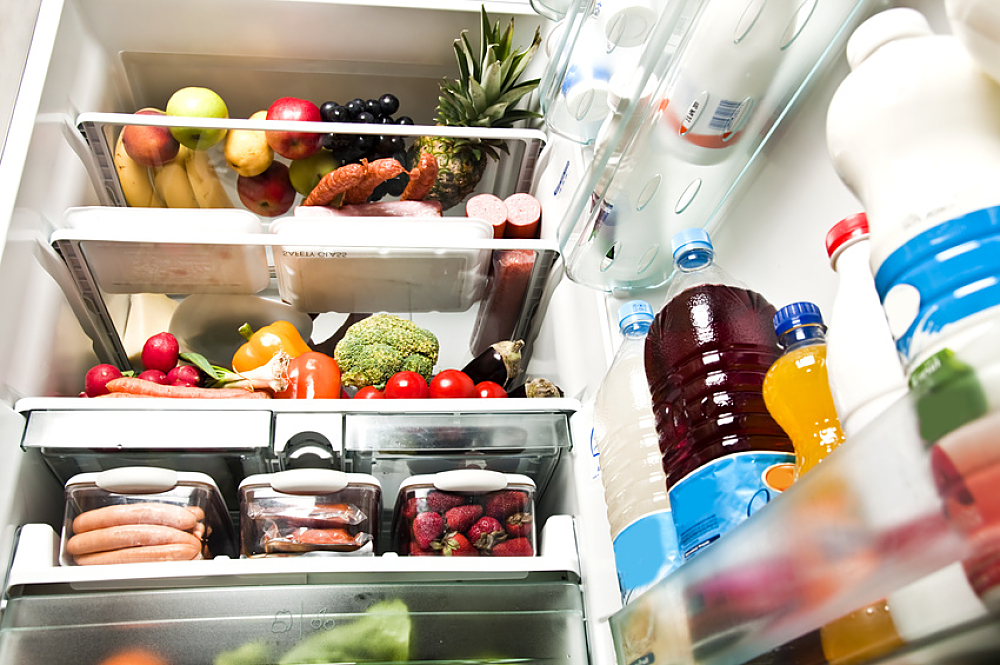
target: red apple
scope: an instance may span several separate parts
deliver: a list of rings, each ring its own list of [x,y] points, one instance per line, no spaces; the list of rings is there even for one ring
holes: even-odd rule
[[[266,136],[267,142],[275,153],[292,160],[302,159],[311,155],[319,150],[322,134],[287,131],[267,131]],[[310,101],[291,97],[285,97],[277,100],[268,108],[266,120],[286,120],[318,122],[322,120],[319,108]]]
[[[174,159],[178,153],[180,144],[167,127],[135,125],[126,125],[122,131],[122,141],[125,151],[134,161],[143,166],[159,166],[167,163]],[[145,108],[136,112],[135,115],[167,115],[162,111],[151,108]]]
[[[288,167],[283,163],[275,161],[262,173],[252,177],[239,176],[237,180],[237,189],[240,200],[250,210],[260,215],[268,217],[276,217],[288,211],[295,200],[296,192],[290,180]]]

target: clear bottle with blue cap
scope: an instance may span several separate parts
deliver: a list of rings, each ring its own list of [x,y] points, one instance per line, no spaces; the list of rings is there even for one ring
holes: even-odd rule
[[[699,227],[678,232],[672,240],[675,272],[667,291],[667,302],[655,318],[646,339],[645,365],[671,506],[682,557],[688,560],[752,515],[792,482],[794,451],[788,437],[772,417],[763,401],[762,386],[767,371],[780,354],[772,320],[776,310],[762,295],[738,281],[716,263],[714,249],[708,234]]]
[[[622,340],[595,398],[593,438],[598,452],[620,589],[624,603],[667,575],[678,565],[677,545],[653,415],[651,398],[645,375],[643,356],[646,336],[654,316],[651,306],[644,300],[633,300],[623,304],[617,313]]]
[[[763,386],[764,400],[773,417],[790,437],[796,454],[796,478],[814,467],[843,442],[844,436],[830,388],[827,366],[826,328],[819,308],[812,302],[800,301],[785,306],[774,315],[774,328],[783,353],[768,370]]]

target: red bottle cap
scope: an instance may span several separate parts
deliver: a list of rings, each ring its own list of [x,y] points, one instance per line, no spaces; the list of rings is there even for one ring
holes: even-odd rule
[[[866,213],[862,212],[848,217],[840,221],[830,229],[826,236],[826,247],[828,255],[832,260],[835,253],[849,241],[853,239],[867,235],[869,232],[869,227]]]

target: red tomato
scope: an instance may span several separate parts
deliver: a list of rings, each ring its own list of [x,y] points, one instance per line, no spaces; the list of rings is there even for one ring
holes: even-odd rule
[[[431,398],[472,398],[476,396],[474,381],[462,371],[454,369],[446,369],[435,375],[429,386],[429,393]]]
[[[275,393],[275,398],[294,399],[327,399],[340,398],[341,392],[341,375],[337,361],[330,356],[317,352],[310,351],[301,354],[290,361],[287,373],[287,386],[285,390]]]
[[[385,397],[384,393],[373,386],[366,386],[357,391],[354,396],[354,399],[382,399]]]
[[[396,373],[387,381],[384,393],[385,398],[390,399],[420,399],[429,397],[429,388],[427,383],[423,376],[416,372],[410,371],[401,371]]]
[[[475,396],[481,398],[506,398],[508,397],[507,393],[501,385],[492,381],[483,381],[474,386]]]

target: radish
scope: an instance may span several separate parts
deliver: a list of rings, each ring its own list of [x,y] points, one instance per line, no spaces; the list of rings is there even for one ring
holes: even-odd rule
[[[137,378],[163,385],[169,384],[166,374],[160,370],[152,369],[147,369],[139,374]]]
[[[94,397],[105,394],[109,392],[106,385],[109,381],[122,377],[121,371],[115,366],[108,364],[100,364],[91,368],[85,375],[85,394],[90,397]]]
[[[179,354],[179,344],[175,336],[168,332],[162,332],[152,336],[145,342],[141,354],[141,361],[146,370],[159,370],[165,374],[177,365]]]
[[[199,386],[201,381],[201,374],[199,370],[192,365],[178,365],[169,371],[166,376],[167,383],[171,385],[191,386],[194,387]]]

